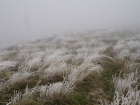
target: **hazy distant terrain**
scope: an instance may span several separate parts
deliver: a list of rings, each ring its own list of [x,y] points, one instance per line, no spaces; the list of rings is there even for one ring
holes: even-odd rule
[[[125,28],[136,29],[140,30],[140,1],[138,0],[83,0],[30,0],[0,0],[0,48],[3,47],[7,46],[11,44],[19,42],[24,41],[41,38],[56,34],[60,34],[68,32],[79,32],[88,30],[99,29],[121,29]]]
[[[80,33],[63,34],[58,36],[52,36],[45,39],[41,39],[24,43],[16,44],[0,50],[0,104],[15,105],[140,105],[140,80],[139,76],[140,72],[140,33],[135,31],[127,30],[100,30],[96,31],[91,31]]]

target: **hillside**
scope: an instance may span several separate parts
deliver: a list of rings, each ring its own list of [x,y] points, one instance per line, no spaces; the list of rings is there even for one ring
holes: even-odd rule
[[[140,105],[140,64],[140,33],[128,30],[123,31],[119,30],[100,30],[96,31],[90,31],[83,33],[67,34],[54,36],[25,43],[10,46],[6,48],[0,50],[0,105]]]

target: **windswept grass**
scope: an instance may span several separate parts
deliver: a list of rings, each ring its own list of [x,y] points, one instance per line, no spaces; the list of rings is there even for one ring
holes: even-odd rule
[[[101,31],[93,31],[81,34],[67,35],[54,36],[49,38],[12,46],[9,47],[0,51],[0,104],[19,105],[121,105],[140,105],[139,98],[140,100],[140,85],[139,87],[140,80],[139,76],[140,64],[140,52],[139,48],[140,44],[139,35],[128,36],[122,31],[124,33],[113,31],[107,31],[103,30]]]

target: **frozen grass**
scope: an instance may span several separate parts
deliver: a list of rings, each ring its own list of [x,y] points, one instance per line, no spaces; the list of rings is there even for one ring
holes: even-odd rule
[[[85,33],[66,34],[57,36],[53,36],[46,39],[42,39],[17,45],[14,45],[4,49],[0,50],[0,96],[1,102],[7,102],[11,98],[10,104],[15,105],[32,105],[30,104],[39,105],[45,104],[52,105],[57,105],[62,104],[73,105],[88,105],[101,103],[107,105],[111,103],[113,105],[120,105],[118,104],[127,105],[140,105],[138,99],[140,98],[139,93],[139,78],[138,74],[139,69],[137,69],[137,72],[134,72],[136,68],[139,68],[140,58],[140,41],[139,34],[135,34],[134,32],[125,31],[105,30],[99,31],[89,31]],[[116,75],[117,76],[112,79],[112,75]],[[122,72],[119,77],[119,73],[122,69]],[[101,90],[101,94],[99,91],[96,90]]]
[[[28,78],[31,74],[30,72],[24,71],[23,72],[19,71],[19,72],[14,73],[11,77],[7,82],[7,84],[11,86],[12,85],[16,85],[14,84],[18,83],[22,82]]]
[[[6,70],[10,68],[11,70],[11,68],[15,68],[17,63],[16,61],[2,61],[4,62],[0,62],[0,72],[4,70]]]
[[[123,75],[123,78],[119,77],[118,78],[114,77],[115,88],[115,92],[114,101],[110,104],[113,105],[121,105],[119,104],[124,105],[139,105],[140,103],[140,90],[138,89],[139,85],[139,70],[136,70],[136,71],[126,75]]]
[[[28,89],[28,86],[26,87],[25,92],[24,94],[16,90],[14,90],[14,94],[9,101],[10,102],[6,104],[18,105],[26,103],[25,101],[26,101],[31,98],[32,100],[33,96],[34,95],[36,95],[34,94],[38,92],[38,86],[37,84],[34,88]],[[31,103],[32,105],[32,102]]]
[[[2,82],[1,83],[0,87],[0,91],[2,91],[6,89],[9,89],[13,86],[17,84],[19,84],[25,81],[27,81],[27,80],[31,75],[32,73],[28,71],[27,67],[25,70],[24,68],[21,72],[21,70],[16,72],[11,75],[11,77],[9,77],[9,79]]]

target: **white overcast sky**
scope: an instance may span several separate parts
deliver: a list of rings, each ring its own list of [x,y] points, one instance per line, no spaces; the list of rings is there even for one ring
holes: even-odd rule
[[[89,30],[93,29],[97,29],[124,28],[131,28],[129,27],[136,28],[134,27],[139,28],[140,26],[140,0],[0,0],[0,47],[2,46],[6,46],[12,43],[19,42],[23,40],[29,40],[43,37],[54,34],[59,34],[64,32]]]

